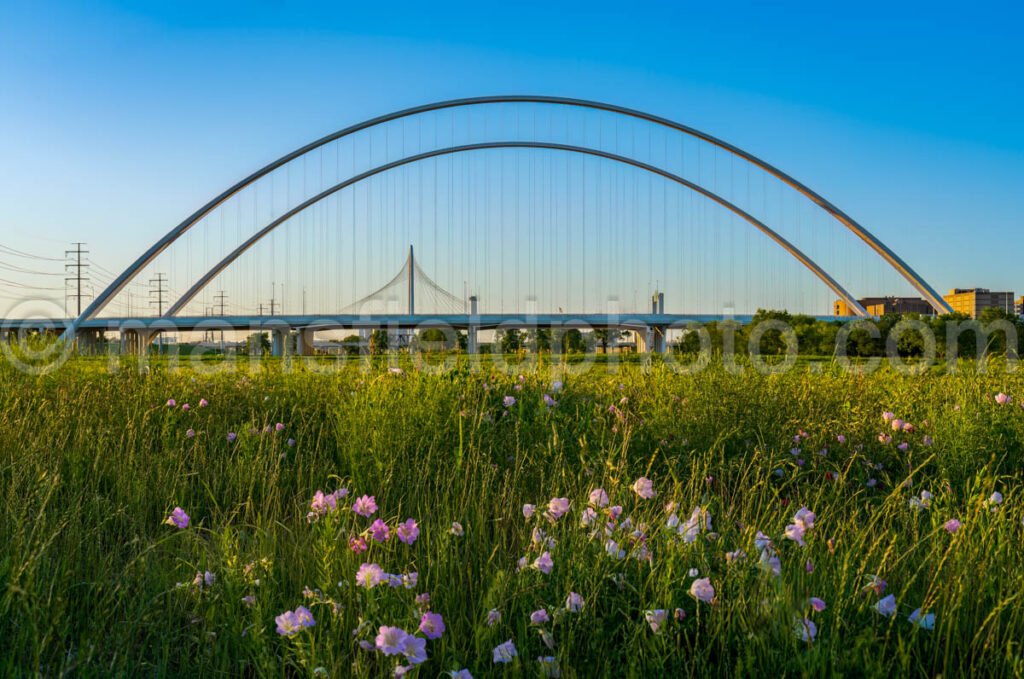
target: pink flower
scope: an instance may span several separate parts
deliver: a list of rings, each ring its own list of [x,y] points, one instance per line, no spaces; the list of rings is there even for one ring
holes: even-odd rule
[[[378,518],[371,525],[369,529],[371,538],[377,542],[384,542],[388,540],[390,536],[390,530],[385,522]]]
[[[184,412],[188,412],[190,410],[190,406],[188,403],[184,403],[186,404],[183,404],[182,409]]]
[[[175,527],[179,529],[183,529],[188,527],[190,522],[190,518],[181,507],[175,507],[164,523]]]
[[[517,650],[511,639],[495,647],[492,652],[493,663],[496,664],[502,663],[502,664],[511,662],[514,658],[518,656]]]
[[[208,401],[204,398],[201,398],[199,402],[199,407],[205,407],[208,405]]]
[[[636,480],[632,486],[632,488],[638,496],[644,499],[650,499],[656,496],[656,491],[654,491],[652,481],[646,477],[641,477]]]
[[[961,527],[961,523],[957,518],[953,518],[945,522],[943,526],[946,531],[952,534],[957,532]]]
[[[837,442],[841,444],[845,444],[846,442],[846,438],[845,436],[840,434],[835,438],[837,438]]]
[[[816,612],[823,612],[826,608],[826,603],[822,599],[815,597],[810,597],[810,604]]]
[[[355,513],[366,518],[367,518],[377,511],[378,508],[374,497],[365,495],[364,495],[357,499],[352,508]]]
[[[293,611],[287,611],[274,619],[277,624],[277,634],[284,636],[294,636],[304,629],[315,625],[315,621],[309,610],[302,606],[300,606]]]
[[[279,422],[275,424],[275,430],[276,432],[280,432],[284,430],[285,429],[285,425],[283,423]]]
[[[366,541],[363,537],[357,536],[349,539],[349,546],[352,552],[358,554],[366,551],[369,548]]]
[[[551,520],[556,520],[568,513],[570,505],[568,498],[563,497],[561,498],[554,498],[549,501],[546,515]]]
[[[385,574],[380,566],[374,563],[365,563],[359,566],[356,576],[357,584],[366,588],[371,589],[382,582]]]
[[[195,433],[194,429],[190,428],[186,431],[186,437],[189,438],[194,438],[195,434]]]
[[[696,600],[707,603],[711,603],[715,595],[715,591],[708,578],[699,578],[692,583],[689,592]]]
[[[522,508],[522,512],[525,518],[528,519],[532,518],[536,510],[536,506],[532,504],[524,504]]]
[[[538,570],[545,574],[550,574],[553,567],[553,561],[548,551],[546,551],[534,561],[533,566]]]
[[[887,444],[891,442],[892,438],[890,435],[883,433],[878,436],[879,442],[883,444]]]
[[[486,620],[486,624],[490,627],[492,627],[500,621],[501,617],[501,613],[496,609],[491,609],[488,613]]]
[[[883,420],[887,423],[891,422],[895,417],[894,413],[888,411],[884,411],[882,415]]]
[[[909,443],[907,442],[902,442],[897,446],[900,451],[905,452],[909,449]]]
[[[651,610],[645,611],[645,619],[653,632],[658,633],[661,626],[665,621],[667,617],[667,612],[662,609],[657,609],[655,610]]]
[[[234,442],[237,438],[237,434],[234,432],[229,432],[226,437],[228,442],[230,443]]]
[[[896,418],[891,421],[891,427],[893,431],[898,432],[902,430],[905,423],[902,419]]]
[[[532,624],[539,625],[550,621],[550,618],[546,610],[542,608],[535,611],[530,615],[530,619]]]
[[[806,531],[805,526],[801,523],[797,522],[797,523],[787,525],[785,529],[785,537],[790,540],[797,542],[802,547],[806,545],[804,539]]]
[[[598,488],[591,491],[588,499],[590,504],[598,508],[603,508],[609,504],[609,498],[606,492],[602,488]]]
[[[582,596],[574,592],[570,592],[566,600],[566,609],[573,613],[579,613],[583,608],[584,604],[584,600]]]
[[[406,637],[402,653],[408,662],[412,665],[419,664],[427,660],[426,647],[426,639],[410,635]]]
[[[516,397],[508,395],[503,398],[503,404],[506,408],[510,408],[516,404]]]
[[[376,648],[382,652],[385,656],[397,655],[403,653],[406,645],[406,640],[409,635],[403,630],[397,627],[381,626],[375,640]]]
[[[1011,402],[1011,397],[1004,393],[1000,392],[995,396],[995,400],[997,404],[1001,405],[1005,405]]]
[[[418,538],[420,531],[417,523],[414,519],[410,518],[398,526],[396,531],[400,541],[408,545],[412,545]]]
[[[446,629],[441,615],[428,611],[422,615],[419,626],[419,629],[428,639],[435,640],[441,637]]]
[[[166,403],[167,407],[173,408],[176,407],[176,403],[175,399],[171,398]]]

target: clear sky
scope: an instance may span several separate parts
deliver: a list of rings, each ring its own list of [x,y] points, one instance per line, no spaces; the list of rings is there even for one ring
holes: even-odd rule
[[[1024,291],[1024,57],[1020,34],[1024,12],[1018,3],[665,2],[348,3],[338,2],[29,2],[5,0],[0,4],[0,244],[43,255],[61,256],[68,241],[87,240],[96,263],[118,272],[157,238],[222,189],[269,161],[334,129],[398,108],[454,97],[502,93],[550,94],[608,101],[677,119],[743,147],[804,181],[858,219],[938,288],[977,286]],[[0,257],[0,261],[25,266],[25,260]]]

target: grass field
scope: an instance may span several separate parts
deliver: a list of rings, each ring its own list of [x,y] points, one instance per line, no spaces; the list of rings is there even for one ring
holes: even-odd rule
[[[676,374],[662,366],[599,366],[580,374],[555,365],[503,372],[360,369],[357,364],[253,363],[240,370],[108,368],[106,361],[79,359],[37,378],[0,368],[0,674],[7,676],[391,676],[398,667],[430,678],[466,668],[474,676],[820,675],[1011,676],[1024,674],[1024,534],[1021,485],[1024,449],[1024,376],[1004,371],[853,376],[825,364],[777,375],[731,374],[717,363],[694,375]]]

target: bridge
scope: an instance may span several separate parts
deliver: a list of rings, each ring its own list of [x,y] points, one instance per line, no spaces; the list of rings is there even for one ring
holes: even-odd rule
[[[849,215],[803,183],[747,151],[704,132],[659,116],[606,103],[556,97],[515,95],[456,99],[397,111],[341,129],[281,157],[222,192],[162,236],[118,275],[74,318],[13,317],[0,323],[5,332],[57,329],[65,341],[94,342],[98,332],[118,333],[127,349],[141,350],[160,333],[269,330],[279,353],[288,333],[297,333],[299,354],[312,353],[314,333],[338,330],[449,328],[469,332],[469,350],[476,350],[478,332],[512,327],[619,328],[636,331],[646,349],[664,351],[670,329],[727,318],[746,321],[755,309],[808,304],[819,318],[822,300],[840,299],[858,318],[868,316],[857,298],[904,289],[922,297],[939,313],[949,313],[948,304],[905,261]],[[383,282],[389,257],[408,246],[408,256],[395,275]],[[436,281],[428,275],[409,242],[424,246]],[[155,310],[145,282],[159,282]],[[162,286],[168,279],[187,286],[178,292]],[[668,312],[668,303],[690,306]],[[462,282],[462,295],[449,291]]]

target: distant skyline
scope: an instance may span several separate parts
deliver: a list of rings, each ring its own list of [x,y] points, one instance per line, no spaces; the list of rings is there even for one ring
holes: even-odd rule
[[[898,253],[941,293],[953,287],[984,287],[1024,294],[1024,132],[1019,122],[1024,101],[1024,61],[1017,34],[1024,10],[1008,5],[972,6],[970,12],[934,5],[861,3],[854,9],[807,3],[680,5],[601,3],[432,4],[392,3],[383,9],[327,3],[197,3],[129,5],[105,2],[5,3],[0,12],[0,244],[55,258],[73,241],[87,241],[94,262],[118,272],[166,231],[230,184],[291,149],[353,122],[407,106],[455,97],[502,93],[536,93],[595,99],[645,110],[697,127],[757,154],[829,197]]]

